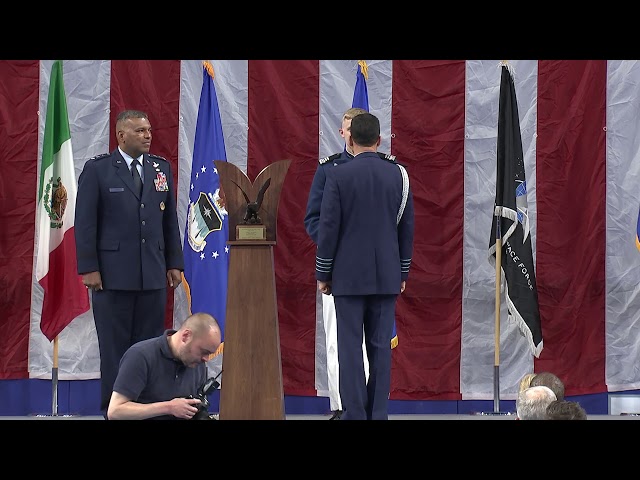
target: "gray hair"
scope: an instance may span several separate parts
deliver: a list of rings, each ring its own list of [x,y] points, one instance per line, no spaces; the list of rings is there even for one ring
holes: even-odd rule
[[[557,399],[555,394],[549,387],[543,386],[533,386],[520,391],[516,403],[517,417],[521,420],[543,420],[547,419],[546,410],[549,404]]]

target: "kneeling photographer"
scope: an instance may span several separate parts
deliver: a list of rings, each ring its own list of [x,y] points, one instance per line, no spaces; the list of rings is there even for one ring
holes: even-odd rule
[[[130,347],[122,357],[107,412],[107,420],[155,419],[211,419],[207,412],[208,404],[206,395],[217,386],[215,379],[208,379],[206,362],[221,344],[221,333],[218,323],[211,315],[204,313],[195,313],[186,319],[178,330],[166,330],[161,336],[139,342]]]

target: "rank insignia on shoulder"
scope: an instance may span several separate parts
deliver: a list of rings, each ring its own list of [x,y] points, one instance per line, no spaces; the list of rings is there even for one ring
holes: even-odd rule
[[[319,160],[319,164],[322,165],[326,163],[331,162],[336,159],[340,157],[341,153],[337,153],[330,156],[322,158]]]
[[[105,153],[94,156],[88,160],[94,160],[102,158],[109,156],[110,156],[110,153]]]
[[[396,157],[395,155],[387,154],[381,152],[377,152],[380,158],[391,162],[396,163]]]

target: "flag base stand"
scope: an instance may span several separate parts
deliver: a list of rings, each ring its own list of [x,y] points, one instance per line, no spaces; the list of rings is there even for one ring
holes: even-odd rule
[[[54,420],[61,419],[76,419],[80,417],[81,417],[81,415],[73,414],[51,415],[53,414],[30,414],[29,417],[36,419],[56,419]]]
[[[516,414],[512,412],[511,412],[472,412],[471,415],[493,416],[511,416]]]
[[[513,416],[517,414],[513,412],[506,412],[500,411],[500,400],[499,393],[500,389],[499,382],[499,364],[496,358],[496,365],[494,365],[494,410],[490,412],[472,412],[472,415],[495,416]],[[498,326],[496,331],[500,332]]]
[[[59,414],[58,411],[58,337],[56,336],[54,340],[54,358],[52,372],[52,403],[51,414],[30,414],[29,417],[37,419],[72,419],[80,417],[80,415],[72,414]]]

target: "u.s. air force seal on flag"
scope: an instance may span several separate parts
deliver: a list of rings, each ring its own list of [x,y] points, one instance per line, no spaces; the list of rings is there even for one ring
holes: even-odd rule
[[[194,251],[200,252],[205,248],[206,244],[205,238],[209,233],[221,230],[224,216],[228,215],[224,202],[220,194],[220,189],[217,189],[213,195],[200,192],[198,199],[195,203],[190,203],[188,213],[188,238],[189,244]]]
[[[59,176],[55,182],[54,181],[52,176],[46,186],[44,197],[44,205],[51,222],[50,224],[51,228],[62,228],[63,224],[63,220],[62,219],[67,206],[68,196],[67,191],[62,182]]]

